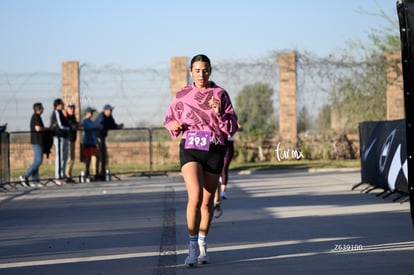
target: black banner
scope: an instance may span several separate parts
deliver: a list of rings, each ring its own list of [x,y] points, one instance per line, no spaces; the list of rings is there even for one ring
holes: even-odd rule
[[[386,190],[396,191],[408,193],[406,145],[405,120],[395,120],[393,121],[364,122],[359,124],[361,156],[361,178],[362,182],[367,183],[379,188]]]

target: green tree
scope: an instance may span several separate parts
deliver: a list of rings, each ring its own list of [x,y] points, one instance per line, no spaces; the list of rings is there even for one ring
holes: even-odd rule
[[[274,95],[274,91],[268,84],[262,83],[256,83],[252,85],[245,85],[236,97],[236,105],[239,122],[243,127],[243,134],[251,136],[254,136],[263,138],[273,134],[275,129],[275,124],[272,118],[274,110],[272,96]]]
[[[245,85],[236,97],[236,105],[239,124],[242,124],[243,130],[240,134],[240,138],[242,154],[244,161],[253,161],[257,158],[260,160],[265,160],[265,156],[263,154],[263,144],[267,137],[273,137],[277,125],[273,115],[274,112],[272,96],[274,95],[274,91],[269,84],[263,83],[256,83],[252,85]],[[255,144],[255,148],[250,156],[248,153],[248,148],[253,144]]]
[[[317,128],[320,132],[323,132],[329,130],[331,127],[331,106],[329,105],[324,105],[321,109],[316,120],[316,124]]]
[[[298,133],[301,133],[306,131],[312,128],[312,118],[306,106],[303,106],[300,111],[298,115],[298,119],[297,126]]]
[[[377,16],[382,18],[385,22],[385,26],[379,26],[368,33],[368,42],[364,42],[360,40],[349,41],[346,48],[343,49],[337,54],[313,62],[318,66],[316,79],[324,79],[320,82],[331,84],[322,88],[327,94],[329,98],[332,114],[335,114],[336,121],[336,125],[341,125],[341,132],[345,133],[350,132],[357,132],[358,123],[362,121],[379,120],[384,120],[386,117],[386,78],[387,62],[385,56],[387,52],[400,50],[400,47],[397,18],[393,19],[388,17],[382,9],[376,13],[370,13],[364,12],[369,16]],[[323,120],[323,124],[327,122],[326,118],[322,118],[327,114],[327,109],[323,108],[318,116]]]
[[[332,109],[338,113],[338,117],[347,117],[342,121],[343,132],[352,132],[357,130],[358,123],[362,121],[379,120],[384,120],[386,117],[386,67],[385,53],[377,51],[372,51],[371,55],[362,63],[359,61],[351,61],[350,64],[357,64],[349,70],[348,74],[343,76],[340,81],[335,93],[331,93],[332,105]]]

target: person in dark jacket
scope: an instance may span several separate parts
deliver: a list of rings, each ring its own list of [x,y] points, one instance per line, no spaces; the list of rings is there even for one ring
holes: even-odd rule
[[[92,179],[96,179],[96,175],[99,170],[99,157],[98,140],[97,135],[101,127],[95,124],[91,119],[93,114],[96,110],[88,106],[85,110],[85,114],[84,118],[82,122],[83,130],[83,136],[82,140],[83,150],[83,154],[85,165],[85,175],[87,179]],[[95,174],[93,178],[91,176],[90,172],[90,168],[92,157],[95,157],[96,161],[95,162]]]
[[[79,123],[76,118],[75,113],[75,104],[73,103],[69,103],[71,104],[68,104],[65,112],[64,115],[66,119],[69,123],[71,128],[68,134],[68,157],[66,165],[66,169],[65,173],[67,178],[67,182],[75,182],[72,177],[72,172],[75,160],[75,147],[77,135],[77,131],[79,126]]]
[[[31,118],[30,123],[30,139],[32,147],[34,154],[34,158],[33,162],[29,168],[25,172],[21,177],[20,175],[21,184],[28,187],[35,186],[41,187],[39,180],[39,168],[42,163],[43,159],[43,137],[44,125],[41,117],[44,109],[42,103],[38,102],[33,104],[33,108],[34,112]],[[31,176],[34,183],[29,185],[29,177]]]
[[[114,107],[108,104],[105,104],[101,113],[97,117],[94,122],[96,125],[100,125],[101,129],[98,136],[98,143],[100,158],[99,156],[100,164],[100,168],[99,173],[97,170],[97,177],[104,180],[106,171],[108,167],[108,156],[106,142],[106,138],[109,130],[114,129],[120,129],[124,127],[123,123],[117,124],[112,116],[112,112]]]
[[[63,113],[64,103],[62,99],[59,98],[54,100],[54,110],[51,116],[51,122],[50,127],[54,132],[54,144],[56,152],[55,153],[55,178],[54,183],[60,186],[65,178],[66,163],[68,155],[68,137],[70,129],[70,125]]]

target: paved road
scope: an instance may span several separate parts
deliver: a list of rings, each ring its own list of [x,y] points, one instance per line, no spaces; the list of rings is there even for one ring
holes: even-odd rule
[[[360,180],[359,171],[329,171],[312,173],[305,171],[276,171],[247,174],[230,174],[229,197],[223,204],[224,212],[222,217],[214,219],[209,239],[209,253],[212,263],[194,268],[185,267],[183,263],[186,256],[188,240],[185,223],[185,211],[186,196],[181,177],[177,176],[144,178],[140,177],[124,178],[120,181],[47,187],[38,189],[25,189],[21,187],[4,194],[0,192],[0,274],[60,274],[124,274],[306,274],[414,274],[414,230],[412,226],[408,203],[393,202],[395,195],[384,198],[375,190],[367,194],[361,192],[365,186],[351,190]]]

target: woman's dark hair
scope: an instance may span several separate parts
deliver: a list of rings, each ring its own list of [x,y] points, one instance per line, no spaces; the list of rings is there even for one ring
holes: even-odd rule
[[[194,63],[199,61],[207,63],[209,68],[210,68],[210,72],[212,68],[211,69],[211,64],[210,60],[206,55],[202,54],[199,54],[195,56],[191,59],[190,68],[191,70],[192,68]]]

